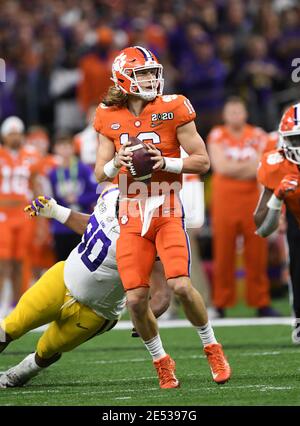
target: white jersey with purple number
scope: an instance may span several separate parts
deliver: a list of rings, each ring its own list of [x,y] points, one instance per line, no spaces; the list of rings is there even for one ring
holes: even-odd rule
[[[125,305],[125,295],[118,271],[116,261],[116,242],[119,237],[119,226],[116,217],[116,201],[119,193],[118,188],[115,186],[103,192],[99,198],[93,213],[90,218],[87,228],[81,242],[70,254],[65,262],[64,273],[64,278],[66,286],[74,298],[80,302],[88,306],[98,314],[110,320],[117,319],[121,313]]]

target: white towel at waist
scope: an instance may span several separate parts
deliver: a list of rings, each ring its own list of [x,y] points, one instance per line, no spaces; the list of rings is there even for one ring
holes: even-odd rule
[[[139,203],[141,218],[143,224],[142,229],[141,236],[144,236],[147,232],[150,226],[151,221],[155,210],[161,206],[164,203],[165,199],[165,195],[161,195],[159,196],[152,196],[147,198],[145,203],[144,212],[142,212],[141,203]]]

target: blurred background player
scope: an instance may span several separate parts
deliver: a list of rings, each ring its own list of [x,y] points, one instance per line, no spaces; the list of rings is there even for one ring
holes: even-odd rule
[[[99,25],[94,32],[90,34],[93,39],[88,43],[88,48],[83,56],[79,60],[78,64],[81,76],[78,86],[77,94],[78,102],[83,112],[87,113],[90,107],[98,104],[100,100],[104,97],[110,84],[111,65],[114,56],[116,52],[114,42],[114,32],[109,26],[103,25]]]
[[[42,158],[32,166],[32,186],[33,196],[37,196],[41,194],[51,193],[51,188],[49,180],[47,176],[51,170],[55,169],[59,164],[59,157],[49,153],[50,146],[50,142],[47,130],[40,126],[32,126],[27,130],[26,145],[36,150]],[[34,282],[41,276],[44,271],[52,266],[55,262],[54,242],[50,227],[50,222],[43,217],[39,217],[34,221],[32,225],[34,229],[33,234],[33,238],[31,242],[30,252],[31,254],[30,258],[32,269],[32,278]]]
[[[25,204],[29,201],[31,194],[30,190],[31,168],[38,161],[39,157],[35,150],[24,146],[25,142],[25,129],[24,124],[20,118],[13,116],[3,121],[0,131],[2,144],[0,148],[0,257],[0,293],[6,279],[12,283],[12,307],[16,304],[22,293],[22,289],[28,287],[30,279],[29,256],[31,256],[30,251],[30,243],[33,231],[32,226],[32,222],[24,215],[23,208]]]
[[[224,125],[215,127],[208,136],[208,146],[213,171],[212,186],[212,217],[214,262],[213,285],[213,301],[221,317],[225,317],[225,309],[236,304],[235,269],[237,236],[243,236],[245,269],[246,293],[246,300],[248,305],[256,308],[258,316],[278,316],[277,312],[270,307],[270,300],[269,281],[267,275],[267,243],[255,235],[255,225],[253,219],[253,214],[259,195],[259,189],[256,177],[256,172],[260,157],[266,143],[267,135],[262,129],[247,124],[247,112],[243,100],[234,97],[227,101],[224,108]]]
[[[202,266],[201,253],[200,253],[198,241],[200,230],[204,222],[205,215],[204,196],[204,185],[198,174],[183,174],[182,189],[180,195],[184,209],[186,227],[191,249],[191,278],[195,287],[201,294],[207,307],[208,315],[210,319],[216,316],[215,310],[212,306],[210,284]],[[178,299],[172,294],[170,306],[163,318],[166,319],[174,319],[179,317],[179,311],[180,303]],[[187,155],[182,149],[181,154],[184,159]]]
[[[48,176],[53,196],[59,204],[77,211],[91,212],[96,203],[97,197],[97,184],[94,177],[93,172],[90,167],[82,163],[75,154],[75,149],[73,139],[71,135],[66,133],[62,133],[55,136],[54,148],[54,152],[57,157],[59,162],[59,166],[49,172]],[[53,220],[51,224],[51,229],[54,237],[56,260],[65,260],[69,253],[80,241],[80,237],[62,224]]]
[[[86,118],[86,122],[87,126],[79,133],[77,133],[74,137],[75,150],[81,161],[85,164],[89,165],[93,170],[95,165],[98,146],[99,145],[98,136],[93,126],[93,121],[96,109],[96,105],[94,105],[89,108]]]

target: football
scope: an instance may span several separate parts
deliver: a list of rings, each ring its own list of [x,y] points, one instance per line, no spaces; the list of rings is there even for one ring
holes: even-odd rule
[[[129,171],[134,180],[149,183],[151,179],[152,175],[152,169],[154,164],[155,164],[153,160],[151,160],[151,155],[148,151],[144,142],[139,139],[135,137],[130,137],[129,140],[132,144],[126,149],[133,153],[131,167],[130,165]]]

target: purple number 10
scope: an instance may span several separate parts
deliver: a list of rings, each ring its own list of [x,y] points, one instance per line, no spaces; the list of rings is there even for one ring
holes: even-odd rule
[[[95,217],[91,216],[87,229],[83,237],[83,241],[81,243],[78,247],[78,253],[83,253],[81,259],[87,268],[92,272],[96,271],[102,263],[106,257],[110,246],[112,242],[105,234],[102,229],[98,229],[99,225]],[[101,249],[94,260],[92,260],[88,257],[92,254],[92,251],[96,244],[101,241],[102,245]],[[95,257],[95,253],[93,253],[93,257]]]

